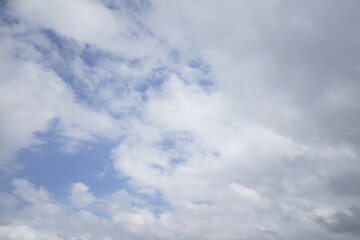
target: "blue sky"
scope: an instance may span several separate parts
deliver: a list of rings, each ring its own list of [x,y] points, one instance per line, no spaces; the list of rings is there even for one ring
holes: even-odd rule
[[[337,240],[360,239],[359,189],[356,184],[360,180],[359,135],[359,74],[358,11],[359,3],[334,1],[233,1],[87,0],[33,0],[29,1],[14,0],[0,2],[0,219],[0,239],[93,240],[140,239],[193,240],[263,240],[282,239]]]

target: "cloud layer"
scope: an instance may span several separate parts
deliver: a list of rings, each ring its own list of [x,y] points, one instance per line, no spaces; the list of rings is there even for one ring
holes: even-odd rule
[[[57,1],[15,1],[1,2],[0,51],[0,106],[1,115],[0,166],[5,177],[0,194],[0,239],[96,239],[101,240],[120,239],[252,239],[359,239],[359,188],[355,185],[360,179],[359,144],[359,105],[360,87],[358,67],[359,55],[357,1],[319,1],[224,1],[121,1],[105,0]],[[110,183],[115,190],[109,193],[96,194],[100,187],[79,176],[71,182],[63,180],[60,194],[45,187],[46,180],[34,183],[26,174],[16,174],[24,165],[25,151],[46,154],[49,142],[57,144],[53,153],[59,155],[56,161],[61,161],[80,152],[103,151],[90,146],[110,141],[114,147],[105,153],[109,161],[101,159],[103,168],[98,170],[99,181],[115,171],[117,180]],[[80,164],[92,164],[84,159],[79,159]]]

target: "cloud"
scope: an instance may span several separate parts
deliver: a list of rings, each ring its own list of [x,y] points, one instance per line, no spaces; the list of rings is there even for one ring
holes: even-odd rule
[[[9,165],[11,160],[15,158],[15,154],[20,148],[30,147],[39,143],[34,134],[38,132],[46,132],[51,126],[51,121],[59,119],[59,129],[62,135],[76,141],[87,141],[94,140],[94,136],[100,136],[111,137],[118,136],[120,132],[120,128],[116,126],[115,120],[108,113],[95,110],[78,103],[75,95],[71,88],[56,74],[52,70],[41,65],[40,58],[41,53],[35,49],[32,45],[16,40],[10,38],[13,33],[3,36],[0,40],[6,47],[0,57],[0,61],[7,67],[0,70],[1,82],[1,110],[3,114],[1,121],[1,131],[4,133],[1,138],[1,146],[2,156],[0,160],[1,167],[11,169]],[[30,59],[23,59],[13,56],[19,51]]]
[[[88,186],[80,182],[72,183],[69,193],[64,199],[57,199],[50,195],[48,191],[42,187],[36,186],[25,179],[14,179],[13,183],[14,191],[7,198],[17,204],[15,209],[9,203],[2,205],[0,221],[0,236],[6,239],[83,239],[93,239],[102,240],[117,239],[124,236],[128,239],[137,239],[138,235],[147,234],[150,239],[163,238],[172,234],[166,230],[158,227],[163,225],[166,217],[169,213],[156,217],[152,211],[150,206],[145,203],[143,199],[132,195],[123,190],[117,191],[102,197],[92,195]]]
[[[124,3],[119,4],[121,7],[116,10],[107,8],[102,1],[92,0],[82,0],[75,3],[71,1],[49,1],[45,4],[40,1],[35,1],[31,3],[24,3],[20,1],[14,1],[9,4],[10,8],[31,28],[36,29],[51,29],[57,33],[75,40],[79,42],[97,46],[101,49],[109,51],[113,53],[135,58],[141,55],[157,55],[158,53],[154,47],[158,47],[157,44],[146,31],[142,31],[141,26],[139,27],[138,22],[141,17],[137,14],[128,13],[131,11]]]
[[[43,188],[41,187],[37,190],[31,183],[24,179],[14,179],[13,183],[16,189],[15,193],[19,196],[24,200],[31,203],[37,204],[49,201],[50,199],[49,193]]]
[[[314,5],[305,3],[274,1],[266,4],[255,1],[229,2],[225,5],[216,2],[180,3],[174,1],[166,4],[160,3],[156,5],[155,12],[151,17],[150,24],[156,33],[174,43],[191,47],[205,56],[217,76],[215,80],[221,89],[232,95],[234,111],[245,114],[255,120],[268,125],[301,141],[310,141],[315,138],[314,133],[320,138],[337,143],[345,142],[351,144],[356,142],[358,110],[352,103],[357,102],[358,81],[356,81],[357,71],[353,66],[356,56],[357,42],[354,34],[357,30],[356,22],[357,16],[353,9],[356,2],[340,5],[335,1],[321,1]],[[325,12],[319,10],[323,8],[329,9]],[[161,21],[161,19],[171,19],[168,21]]]
[[[48,1],[45,5],[40,1],[35,1],[31,3],[23,3],[20,1],[15,1],[11,3],[15,11],[25,20],[35,27],[40,27],[53,29],[57,32],[83,42],[87,42],[102,43],[112,37],[118,32],[126,30],[126,27],[117,20],[112,11],[106,8],[101,2],[90,0],[85,0],[74,3],[63,1]],[[71,3],[72,7],[68,8]],[[53,11],[53,9],[57,9],[57,11]],[[96,14],[97,18],[93,18]]]
[[[4,239],[13,240],[21,239],[28,240],[38,239],[43,240],[47,239],[52,240],[57,240],[61,239],[52,234],[50,234],[46,232],[37,231],[25,225],[13,225],[11,226],[0,226],[0,237]]]
[[[52,130],[63,140],[57,147],[75,153],[79,144],[90,141],[111,141],[115,146],[108,155],[121,182],[115,192],[99,196],[89,180],[81,179],[62,183],[68,190],[63,197],[21,178],[12,180],[14,189],[3,193],[0,235],[8,238],[103,239],[320,239],[340,240],[358,236],[358,188],[353,184],[359,179],[359,110],[358,51],[357,2],[319,1],[315,3],[291,1],[198,1],[107,1],[84,0],[75,2],[50,0],[45,3],[14,1],[8,3],[2,21],[0,41],[4,51],[0,51],[0,81],[1,139],[1,168],[15,170],[15,163],[22,164],[22,159],[13,160],[21,149],[40,146],[43,139],[37,135]],[[9,15],[17,21],[9,22]]]
[[[357,236],[360,234],[359,230],[360,224],[360,210],[356,207],[351,207],[348,212],[339,211],[330,217],[329,222],[327,219],[321,218],[321,217],[317,219],[318,222],[331,232],[351,234]]]
[[[71,185],[70,190],[70,199],[73,204],[77,207],[85,207],[94,202],[95,199],[93,195],[89,192],[89,187],[80,182],[79,182]]]
[[[346,174],[338,176],[334,176],[330,181],[328,186],[329,190],[337,194],[344,196],[348,195],[349,196],[355,196],[360,194],[360,190],[358,186],[353,183],[357,182],[360,177],[358,174],[354,173],[346,173]]]

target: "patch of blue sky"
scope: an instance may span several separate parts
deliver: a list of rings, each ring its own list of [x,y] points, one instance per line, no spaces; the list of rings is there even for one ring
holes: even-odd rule
[[[140,37],[144,34],[148,35],[153,38],[154,34],[148,26],[144,22],[141,18],[141,16],[146,14],[147,11],[151,9],[151,5],[150,1],[146,0],[125,0],[121,1],[113,0],[102,0],[104,6],[113,11],[113,13],[118,14],[125,17],[129,20],[131,20],[135,27],[128,30],[130,37],[137,40],[141,40]]]
[[[131,11],[138,14],[144,13],[143,12],[148,10],[150,7],[151,6],[149,1],[147,0],[125,0],[124,3],[125,3],[125,7]]]
[[[179,71],[176,66],[172,67],[166,66],[168,65],[165,65],[155,68],[146,76],[144,81],[140,81],[141,84],[137,86],[135,90],[139,91],[143,94],[142,98],[145,103],[147,100],[147,91],[151,89],[154,90],[160,90],[164,82],[168,79],[171,74],[181,75]],[[214,83],[209,75],[210,71],[210,66],[205,62],[199,59],[188,61],[189,67],[198,69],[202,73],[202,77],[196,80],[197,84],[202,87],[208,92],[213,85],[214,87]],[[183,61],[183,57],[180,51],[176,49],[172,49],[169,54],[169,58],[171,62],[175,64],[179,64]],[[128,66],[132,68],[142,68],[142,59],[135,59],[128,62]],[[185,84],[190,84],[185,80],[184,80]]]
[[[204,61],[200,59],[190,59],[189,61],[188,59],[187,65],[192,68],[198,69],[199,70],[204,74],[209,74],[211,70],[211,68],[209,64],[208,64]]]
[[[198,81],[199,85],[205,87],[209,87],[214,86],[214,82],[210,80],[204,79],[202,79]]]
[[[151,87],[156,89],[159,90],[164,82],[165,82],[173,71],[169,68],[165,66],[161,66],[163,67],[158,67],[152,70],[152,71],[146,79],[146,81]]]
[[[92,67],[94,67],[97,63],[100,56],[99,57],[99,53],[96,52],[91,50],[89,47],[86,47],[81,51],[80,56],[86,65],[91,68]]]
[[[165,167],[161,166],[158,164],[151,164],[150,167],[157,170],[159,173],[164,174],[168,171],[167,170]]]
[[[47,49],[40,45],[33,43],[33,45],[36,49],[42,53],[42,64],[46,66],[46,65],[50,64],[48,67],[52,69],[59,77],[71,87],[78,99],[83,101],[89,104],[91,99],[86,92],[86,85],[82,82],[77,80],[75,74],[74,74],[70,65],[78,54],[78,46],[71,40],[65,37],[59,35],[53,31],[49,29],[44,29],[40,32],[52,43],[52,49]],[[53,59],[51,52],[54,50],[59,58]]]
[[[114,82],[121,80],[121,76],[114,75],[98,81],[95,85],[84,79],[80,79],[76,74],[72,65],[76,57],[80,57],[85,64],[84,69],[86,74],[91,75],[96,71],[95,66],[103,64],[104,62],[127,63],[135,67],[134,60],[127,60],[122,57],[100,50],[93,46],[86,44],[81,46],[75,43],[71,40],[65,37],[60,36],[51,30],[43,30],[42,32],[52,44],[53,48],[51,49],[44,49],[44,47],[35,45],[33,46],[43,54],[42,64],[47,65],[65,82],[70,86],[79,102],[97,108],[100,104],[96,98],[98,90]],[[55,51],[60,58],[52,59],[51,51]],[[105,69],[110,73],[115,72],[110,69]],[[103,66],[99,66],[100,69]]]
[[[0,26],[5,25],[9,25],[18,24],[20,23],[19,19],[18,19],[10,14],[9,11],[8,7],[6,5],[6,1],[2,1],[0,0]]]
[[[137,58],[129,60],[127,66],[128,64],[128,67],[133,69],[140,68],[143,66],[143,63],[141,59]]]
[[[39,63],[43,65],[43,67],[48,68],[52,68],[61,62],[68,62],[75,56],[76,52],[76,43],[72,42],[66,38],[58,35],[50,29],[43,29],[39,31],[30,31],[21,33],[16,35],[17,39],[33,47],[41,54],[41,58],[39,59]],[[44,37],[49,41],[50,45],[45,44],[41,41],[37,41],[37,37]]]
[[[187,155],[183,150],[178,144],[180,141],[181,143],[180,145],[186,142],[191,142],[192,138],[185,133],[169,133],[164,135],[161,141],[157,143],[158,147],[160,147],[162,151],[170,151],[176,154],[176,156],[169,160],[169,165],[172,169],[179,165],[184,163],[188,160],[186,159]]]
[[[172,168],[174,168],[179,165],[185,163],[187,160],[185,158],[177,157],[179,158],[175,158],[171,159],[169,163]]]
[[[128,190],[128,192],[132,194],[134,196],[142,200],[142,201],[132,203],[133,205],[141,208],[146,207],[150,207],[152,211],[155,215],[157,218],[162,213],[166,211],[171,211],[171,207],[170,203],[166,201],[163,195],[160,191],[156,190],[154,194],[146,194],[139,192],[134,189],[132,190]]]
[[[175,141],[171,139],[165,138],[159,143],[159,145],[163,151],[167,151],[171,149],[175,149],[176,145]]]
[[[82,182],[90,187],[92,192],[97,195],[102,195],[111,193],[120,189],[124,189],[127,184],[125,178],[118,175],[113,169],[111,160],[108,154],[117,143],[106,139],[100,139],[95,142],[87,142],[82,144],[77,152],[72,154],[61,151],[64,142],[64,138],[58,135],[56,128],[53,128],[45,133],[38,133],[37,138],[45,143],[41,145],[34,150],[28,149],[24,149],[19,152],[17,156],[17,160],[23,167],[19,170],[11,177],[24,178],[37,185],[42,185],[55,196],[61,198],[66,196],[69,184],[76,182]]]
[[[113,167],[112,161],[109,157],[109,152],[120,142],[113,142],[105,139],[101,139],[96,142],[87,142],[82,145],[78,152],[73,154],[65,153],[60,150],[64,139],[57,134],[56,126],[45,133],[37,133],[38,138],[45,143],[35,149],[24,149],[19,152],[17,156],[17,161],[22,165],[21,169],[12,174],[2,175],[0,179],[2,182],[0,191],[11,192],[13,188],[11,182],[12,178],[25,178],[37,186],[42,186],[46,189],[57,199],[65,199],[68,195],[68,190],[71,183],[81,182],[90,187],[90,191],[97,196],[102,196],[110,194],[122,189],[141,200],[140,202],[133,202],[140,207],[150,207],[154,214],[157,216],[163,212],[171,209],[170,205],[165,200],[160,192],[156,190],[155,194],[144,194],[139,191],[129,183],[129,179],[116,171]]]
[[[181,62],[182,60],[181,52],[179,50],[175,49],[171,50],[169,54],[170,58],[171,59],[173,63],[177,64]]]
[[[106,7],[112,10],[116,10],[120,8],[119,3],[118,1],[112,0],[101,0],[105,7]]]
[[[3,169],[0,169],[0,192],[4,192],[9,193],[12,191],[12,183],[11,183],[13,175],[13,172],[9,172]]]
[[[121,1],[115,0],[102,0],[103,4],[108,8],[112,10],[126,9],[128,11],[138,14],[140,14],[150,8],[150,2],[147,0],[125,0]]]
[[[98,48],[93,45],[88,44],[84,44],[84,46],[79,46],[80,50],[79,54],[81,58],[87,66],[91,68],[95,66],[99,63],[101,63],[105,61],[111,62],[122,63],[128,63],[129,66],[133,64],[133,62],[139,61],[139,59],[127,59],[120,55],[111,53],[112,52],[105,51]]]
[[[147,102],[148,98],[147,93],[150,89],[151,90],[159,91],[168,78],[172,72],[175,72],[173,70],[165,66],[161,66],[163,67],[159,67],[152,69],[152,71],[145,78],[145,79],[135,90],[140,92],[142,94],[142,98],[143,102]]]
[[[59,35],[52,30],[50,29],[43,29],[42,28],[41,33],[45,35],[54,46],[58,49],[60,54],[67,54],[64,56],[68,55],[68,54],[71,49],[68,47],[66,46],[69,45],[65,42],[67,41],[65,37]]]
[[[202,87],[206,92],[210,93],[213,89],[215,86],[215,84],[213,80],[212,81],[211,70],[211,66],[207,63],[201,59],[192,59],[187,62],[187,64],[188,66],[199,71],[200,71],[202,76],[199,78],[197,80],[198,85]]]
[[[212,79],[211,73],[211,69],[210,65],[200,58],[196,58],[184,59],[180,50],[176,49],[172,49],[169,54],[169,57],[170,61],[176,65],[181,64],[185,64],[189,67],[198,71],[199,75],[196,79],[191,79],[191,81],[183,77],[181,77],[182,75],[181,69],[180,68],[180,72],[175,66],[173,72],[179,76],[182,81],[183,79],[184,84],[190,85],[195,83],[196,84],[203,88],[206,92],[211,92],[213,87],[216,85]]]

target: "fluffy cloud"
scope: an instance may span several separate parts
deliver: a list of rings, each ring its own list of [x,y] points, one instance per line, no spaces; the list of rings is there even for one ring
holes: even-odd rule
[[[55,236],[55,235],[44,232],[40,232],[32,229],[29,227],[25,225],[13,225],[9,226],[0,226],[0,237],[4,239],[12,240],[16,240],[20,239],[25,240],[31,240],[38,239],[43,240],[47,239],[52,240],[57,240],[61,239]]]
[[[70,190],[70,199],[73,204],[78,207],[85,207],[94,202],[94,197],[89,191],[89,187],[80,182],[79,182],[71,185]]]

